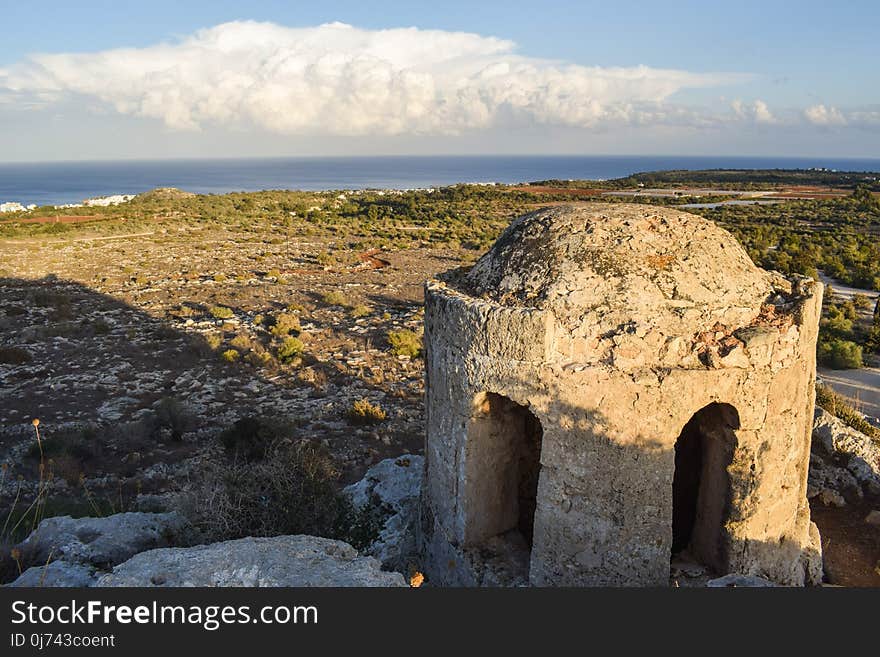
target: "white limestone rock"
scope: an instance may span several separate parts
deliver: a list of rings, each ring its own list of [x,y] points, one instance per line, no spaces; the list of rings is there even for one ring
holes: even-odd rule
[[[302,535],[265,538],[247,538],[186,548],[167,548],[151,550],[137,555],[99,578],[96,586],[111,587],[159,586],[174,587],[187,586],[230,587],[407,587],[402,574],[382,571],[379,562],[374,558],[360,556],[352,546],[341,541]]]
[[[362,480],[347,487],[345,491],[357,508],[373,505],[385,518],[378,538],[364,550],[365,554],[377,557],[385,569],[405,571],[417,555],[416,532],[424,466],[424,457],[408,454],[399,457],[381,461],[369,469]]]
[[[129,512],[103,517],[89,517],[75,519],[69,516],[47,518],[18,546],[32,563],[44,563],[50,560],[90,565],[100,568],[108,568],[120,563],[145,550],[179,544],[189,538],[190,527],[184,518],[177,513],[153,513]]]
[[[812,435],[814,452],[819,450],[826,456],[844,460],[846,468],[867,491],[873,494],[880,494],[880,448],[871,438],[848,426],[840,420],[823,409],[817,407]]]
[[[710,588],[749,587],[755,587],[759,588],[766,587],[777,587],[778,585],[773,582],[760,577],[747,575],[735,574],[728,574],[722,577],[710,580],[705,585]]]
[[[87,565],[70,563],[63,561],[53,561],[47,565],[35,566],[27,569],[15,580],[6,586],[15,587],[88,587],[93,585],[96,578],[95,569]]]

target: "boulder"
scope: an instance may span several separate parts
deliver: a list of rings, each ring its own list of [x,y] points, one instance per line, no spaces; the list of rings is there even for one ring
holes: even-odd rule
[[[6,586],[13,587],[87,587],[92,586],[96,578],[94,568],[81,564],[70,563],[63,561],[54,561],[46,565],[36,566],[27,569],[15,580]]]
[[[100,517],[73,518],[69,516],[46,518],[18,547],[31,563],[43,564],[50,560],[89,565],[106,570],[140,552],[185,542],[189,537],[190,528],[185,519],[176,512],[160,513],[129,512]]]
[[[350,545],[340,541],[304,535],[265,538],[246,538],[186,548],[162,548],[144,552],[115,567],[112,573],[101,576],[96,585],[108,587],[150,587],[154,586],[177,587],[183,586],[288,587],[316,586],[327,587],[407,587],[402,574],[382,571],[379,561],[371,557],[363,557]]]
[[[880,494],[880,448],[871,438],[848,426],[840,420],[823,409],[816,407],[812,437],[814,453],[818,451],[827,457],[833,458],[849,471],[868,493]]]
[[[377,558],[385,569],[406,572],[417,559],[416,531],[418,523],[419,504],[423,477],[424,457],[406,454],[397,458],[383,460],[369,469],[362,480],[346,488],[345,492],[359,510],[371,504],[379,514],[381,526],[378,536],[363,552]]]
[[[775,587],[779,586],[775,583],[760,577],[750,575],[734,574],[728,574],[718,578],[709,580],[706,584],[707,587],[714,588],[741,587]]]
[[[828,495],[827,491],[832,491],[855,503],[861,500],[864,496],[861,483],[846,468],[833,464],[831,457],[823,456],[813,453],[810,457],[810,463],[808,481],[807,497],[811,499],[818,496]]]

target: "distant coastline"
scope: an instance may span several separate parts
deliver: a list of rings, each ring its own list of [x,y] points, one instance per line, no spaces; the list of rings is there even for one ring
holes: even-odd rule
[[[645,171],[730,168],[758,169],[802,169],[823,168],[842,171],[880,171],[880,159],[833,158],[670,156],[389,156],[379,157],[288,158],[44,163],[0,163],[0,203],[48,205],[79,204],[86,199],[140,193],[158,187],[174,187],[201,194],[282,189],[313,191],[339,189],[414,189],[462,183],[515,183],[547,179],[611,179]]]

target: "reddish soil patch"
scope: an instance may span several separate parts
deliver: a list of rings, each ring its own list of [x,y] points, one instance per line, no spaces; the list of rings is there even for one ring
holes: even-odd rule
[[[851,190],[844,190],[827,187],[803,185],[801,186],[791,186],[785,187],[762,198],[790,198],[813,199],[823,199],[847,196],[851,194]]]
[[[382,252],[378,249],[373,249],[360,254],[359,253],[359,258],[363,264],[364,268],[369,269],[381,269],[390,265],[390,261],[376,257],[376,254]]]
[[[843,586],[864,587],[880,587],[880,526],[866,524],[865,518],[871,510],[880,508],[880,498],[875,497],[858,504],[851,504],[841,508],[826,506],[817,501],[811,504],[811,517],[818,527],[821,535],[826,578],[829,583]]]

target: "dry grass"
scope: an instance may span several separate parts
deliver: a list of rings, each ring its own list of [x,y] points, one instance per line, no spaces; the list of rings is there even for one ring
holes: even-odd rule
[[[376,404],[371,404],[367,399],[361,399],[354,402],[349,410],[348,415],[350,421],[355,424],[376,424],[382,422],[387,419],[387,415],[386,411]]]
[[[870,424],[848,399],[837,393],[828,386],[816,385],[816,401],[817,405],[841,420],[848,426],[870,437],[874,440],[880,442],[880,430]]]

